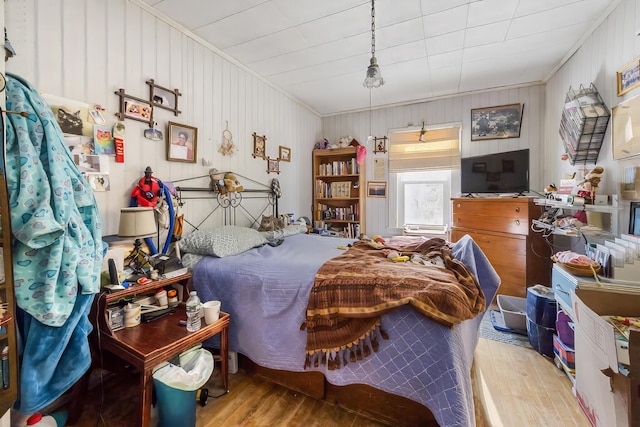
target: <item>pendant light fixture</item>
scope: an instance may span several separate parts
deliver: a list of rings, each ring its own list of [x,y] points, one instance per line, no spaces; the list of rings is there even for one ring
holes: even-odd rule
[[[426,131],[424,126],[424,122],[423,120],[422,127],[422,128],[420,132],[419,141],[421,142],[425,142],[425,135]]]
[[[371,31],[372,35],[371,50],[371,55],[370,64],[367,70],[366,77],[363,83],[363,86],[368,89],[377,88],[381,86],[385,83],[383,78],[375,56],[375,0],[371,0]]]

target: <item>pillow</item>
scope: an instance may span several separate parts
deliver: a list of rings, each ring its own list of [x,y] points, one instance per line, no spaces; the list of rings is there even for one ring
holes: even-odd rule
[[[205,255],[210,255],[220,257],[225,257],[239,254],[255,247],[265,244],[267,240],[263,235],[256,230],[248,227],[230,226],[224,226],[209,230],[196,230],[180,240],[180,250],[186,253],[191,253]]]

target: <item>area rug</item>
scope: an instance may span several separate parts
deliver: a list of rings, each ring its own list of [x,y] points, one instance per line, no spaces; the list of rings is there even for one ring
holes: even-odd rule
[[[524,334],[524,331],[519,331],[519,333],[509,332],[499,330],[494,327],[491,318],[492,316],[501,316],[501,313],[497,310],[487,310],[480,325],[480,337],[509,344],[525,347],[532,348],[527,335]],[[494,317],[494,323],[500,323],[499,318]]]

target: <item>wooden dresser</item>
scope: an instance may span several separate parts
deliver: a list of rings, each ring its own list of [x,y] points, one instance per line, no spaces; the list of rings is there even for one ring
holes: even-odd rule
[[[487,256],[501,279],[501,284],[497,293],[526,298],[526,288],[536,284],[551,285],[551,260],[552,250],[540,234],[531,231],[532,220],[540,217],[543,207],[535,205],[533,198],[522,197],[514,198],[495,197],[497,198],[453,198],[453,222],[450,239],[454,242],[466,234],[470,235]]]

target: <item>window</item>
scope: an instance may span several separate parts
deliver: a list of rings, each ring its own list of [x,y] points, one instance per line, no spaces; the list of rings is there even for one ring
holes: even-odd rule
[[[420,130],[399,130],[390,132],[389,167],[389,209],[390,227],[408,230],[446,230],[451,220],[450,203],[452,181],[459,172],[460,164],[459,144],[460,126],[450,126],[428,129],[424,137],[424,141],[419,141]]]

